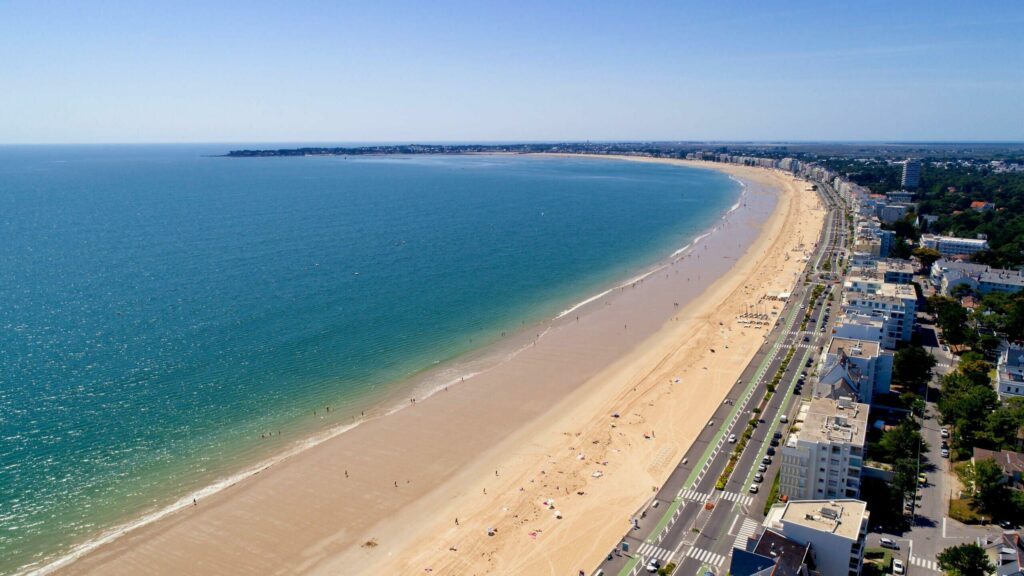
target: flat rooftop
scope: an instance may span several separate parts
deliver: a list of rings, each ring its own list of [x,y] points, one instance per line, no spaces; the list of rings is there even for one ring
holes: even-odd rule
[[[856,403],[848,399],[817,398],[812,400],[806,408],[806,415],[800,414],[804,419],[804,424],[796,434],[799,440],[807,442],[830,443],[846,443],[857,446],[863,447],[866,439],[868,416],[868,405]]]
[[[862,521],[869,516],[865,502],[851,499],[842,499],[838,500],[815,500],[791,501],[784,506],[778,519],[779,523],[797,525],[832,534],[855,541],[859,538]]]
[[[830,341],[828,354],[839,354],[842,350],[847,356],[859,358],[869,358],[880,355],[880,346],[878,342],[863,340],[835,337]]]

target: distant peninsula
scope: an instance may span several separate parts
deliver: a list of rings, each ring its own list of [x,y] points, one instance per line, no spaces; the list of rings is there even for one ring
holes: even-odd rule
[[[400,155],[431,154],[470,154],[503,153],[517,154],[534,153],[589,153],[616,154],[663,151],[663,145],[647,145],[634,143],[624,144],[557,143],[530,143],[526,144],[422,144],[380,145],[356,147],[306,147],[285,149],[232,150],[225,157],[266,157]]]
[[[329,156],[354,156],[440,154],[522,154],[555,153],[640,156],[666,158],[687,158],[726,162],[730,156],[776,159],[791,157],[803,162],[825,161],[838,158],[868,158],[901,160],[911,156],[934,159],[979,161],[1000,160],[1017,161],[1021,156],[1024,146],[1018,143],[967,143],[881,142],[875,143],[777,142],[654,141],[608,142],[578,141],[574,142],[466,144],[386,144],[344,147],[310,147],[232,150],[222,157],[243,158]]]

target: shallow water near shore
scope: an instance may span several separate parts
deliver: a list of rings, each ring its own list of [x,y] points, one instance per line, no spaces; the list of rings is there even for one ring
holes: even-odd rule
[[[736,202],[740,187],[721,173],[672,166],[586,159],[506,156],[452,157],[234,159],[204,157],[221,147],[33,147],[0,149],[0,273],[2,381],[0,407],[0,573],[52,555],[105,528],[158,507],[294,443],[301,437],[390,407],[398,382],[572,308],[576,303],[650,267],[696,237]]]

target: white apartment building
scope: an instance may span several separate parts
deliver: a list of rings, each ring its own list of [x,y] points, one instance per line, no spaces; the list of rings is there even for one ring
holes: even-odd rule
[[[843,310],[857,314],[878,315],[885,320],[886,337],[895,339],[899,341],[909,341],[912,335],[916,311],[917,299],[914,287],[910,285],[883,283],[875,293],[851,291],[844,294]]]
[[[870,515],[863,501],[852,499],[815,499],[811,500],[791,500],[784,504],[773,506],[764,522],[765,527],[778,532],[794,542],[809,545],[813,552],[815,566],[820,574],[831,576],[858,576],[861,572]]]
[[[849,311],[845,311],[837,320],[832,329],[832,336],[849,340],[859,340],[879,343],[884,349],[891,350],[895,348],[897,339],[888,336],[885,330],[885,319],[882,314],[866,314]]]
[[[815,385],[815,397],[820,397],[836,399],[847,396],[851,396],[866,404],[871,404],[877,394],[885,394],[890,392],[894,357],[893,353],[882,349],[879,342],[873,341],[833,337],[820,361],[818,371],[818,380]]]
[[[1016,345],[1010,345],[1000,354],[997,366],[996,377],[996,390],[1000,400],[1004,401],[1010,398],[1024,398],[1024,348]]]
[[[936,250],[943,256],[955,256],[957,255],[968,256],[984,250],[988,250],[988,245],[987,240],[935,235],[931,234],[925,234],[921,236],[921,245],[926,248],[930,248]]]
[[[863,463],[868,414],[868,405],[854,402],[847,398],[837,399],[819,398],[803,405],[794,428],[781,448],[780,492],[793,500],[844,498],[854,498],[859,496],[861,470]]]

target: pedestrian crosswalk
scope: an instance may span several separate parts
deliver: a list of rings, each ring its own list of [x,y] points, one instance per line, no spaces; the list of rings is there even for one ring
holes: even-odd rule
[[[734,548],[738,548],[746,551],[747,541],[754,536],[758,523],[751,519],[745,517],[734,542]]]
[[[748,506],[753,503],[753,497],[748,495],[741,494],[733,492],[722,492],[721,497],[726,500],[733,501],[745,506]]]
[[[921,558],[914,556],[910,556],[910,563],[914,565],[931,571],[940,572],[937,562]]]
[[[697,547],[692,547],[687,554],[687,556],[695,559],[700,562],[714,566],[719,567],[724,563],[725,559],[723,555],[714,553]]]
[[[713,497],[707,493],[701,492],[691,489],[684,489],[679,492],[677,497],[685,500],[689,500],[699,502],[707,502]],[[749,505],[754,501],[752,496],[731,492],[724,491],[715,493],[718,497],[727,500],[740,503],[742,505]]]
[[[662,562],[666,563],[670,560],[673,552],[648,543],[642,543],[638,548],[638,553],[645,558],[656,558]]]
[[[683,499],[695,501],[700,502],[706,502],[709,498],[709,494],[690,489],[684,489],[679,492],[678,497]]]

